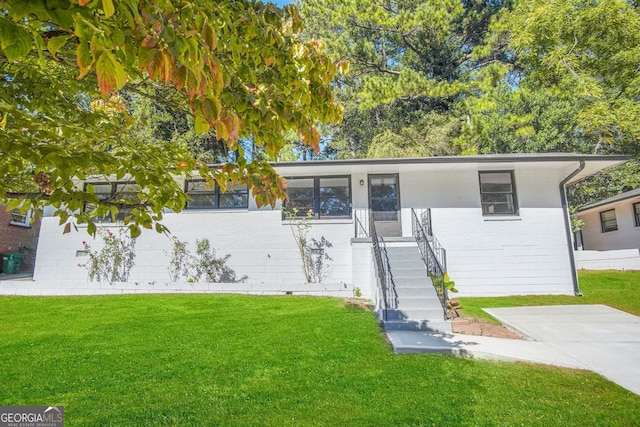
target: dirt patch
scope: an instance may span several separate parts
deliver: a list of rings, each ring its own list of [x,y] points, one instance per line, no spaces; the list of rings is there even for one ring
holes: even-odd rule
[[[485,320],[467,317],[458,317],[453,319],[452,324],[452,329],[454,333],[481,336],[485,336],[510,339],[524,339],[521,335],[501,325],[497,325]]]
[[[373,304],[368,300],[361,298],[344,298],[345,305],[349,307],[354,307],[366,310],[372,311],[374,308]]]

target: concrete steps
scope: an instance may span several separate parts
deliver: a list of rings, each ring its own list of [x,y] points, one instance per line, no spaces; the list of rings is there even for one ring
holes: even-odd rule
[[[444,320],[444,311],[422,260],[417,244],[412,245],[394,246],[388,246],[384,249],[392,285],[397,297],[397,308],[387,310],[387,318],[385,322],[385,330],[424,330],[440,332],[451,332],[451,322]]]

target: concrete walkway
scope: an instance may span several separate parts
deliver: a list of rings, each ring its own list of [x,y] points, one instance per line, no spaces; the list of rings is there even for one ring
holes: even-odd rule
[[[591,370],[640,395],[640,317],[602,305],[573,305],[565,306],[521,307],[484,309],[507,326],[525,336],[529,340],[514,340],[457,334],[430,333],[422,331],[388,331],[387,335],[397,353],[421,352],[439,352],[486,359],[522,361]]]

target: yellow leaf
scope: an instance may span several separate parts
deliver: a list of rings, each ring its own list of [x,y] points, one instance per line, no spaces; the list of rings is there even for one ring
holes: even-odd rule
[[[203,114],[196,114],[195,117],[195,121],[194,125],[196,133],[201,134],[208,132],[210,128],[210,126],[206,119],[201,115]]]
[[[112,53],[108,51],[103,51],[96,61],[95,68],[101,93],[106,96],[114,91],[121,89],[126,84],[127,76],[123,67],[115,58]]]
[[[229,135],[229,131],[227,128],[226,123],[222,120],[220,120],[216,122],[215,130],[217,139],[224,139],[224,140],[228,139]]]
[[[109,18],[110,17],[115,13],[115,9],[112,0],[102,0],[102,5],[105,16],[105,18]]]

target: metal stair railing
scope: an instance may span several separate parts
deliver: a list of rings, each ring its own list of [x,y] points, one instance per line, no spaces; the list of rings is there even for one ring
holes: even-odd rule
[[[356,238],[365,238],[369,237],[370,233],[370,217],[371,219],[370,211],[366,209],[354,209],[354,218],[355,232],[354,234]]]
[[[376,271],[378,301],[381,305],[383,320],[388,321],[388,309],[397,308],[397,298],[394,294],[389,268],[386,250],[383,250],[384,245],[384,241],[378,237],[374,222],[372,219],[372,214],[371,210],[354,210],[355,234],[356,238],[362,238],[371,237],[372,249]]]
[[[445,282],[445,268],[446,254],[444,249],[433,235],[428,235],[423,224],[428,224],[427,230],[432,233],[429,209],[422,213],[420,221],[415,211],[412,207],[412,233],[418,245],[423,260],[441,303],[445,319],[447,319],[447,311],[448,291]]]

